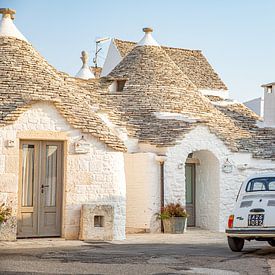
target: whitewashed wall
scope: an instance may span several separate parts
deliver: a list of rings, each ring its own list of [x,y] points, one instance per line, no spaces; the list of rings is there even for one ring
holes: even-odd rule
[[[220,203],[220,190],[219,186],[220,182],[220,171],[219,162],[217,158],[209,151],[205,150],[197,151],[193,154],[193,157],[199,159],[200,163],[199,165],[196,165],[196,199],[195,203],[196,207],[196,226],[209,229],[219,231],[219,208],[217,207]],[[211,213],[211,219],[209,219],[209,213]]]
[[[114,40],[112,39],[108,49],[107,55],[102,69],[101,76],[107,76],[115,67],[115,66],[119,64],[122,59],[122,58],[115,44],[114,45]]]
[[[257,97],[259,98],[255,98],[251,100],[244,102],[243,104],[257,114],[262,117],[264,116],[264,99],[261,97]]]
[[[137,153],[133,154],[125,154],[125,166],[127,198],[126,209],[126,226],[127,232],[140,232],[147,229],[151,232],[155,232],[159,230],[160,221],[156,221],[156,213],[159,212],[160,206],[160,171],[159,164],[156,160],[156,155],[153,153]]]
[[[185,168],[178,164],[184,164],[189,153],[205,150],[212,154],[211,158],[198,154],[202,159],[202,163],[200,169],[198,184],[202,184],[212,186],[217,185],[216,181],[219,180],[219,201],[215,192],[210,192],[206,198],[206,203],[211,203],[213,210],[203,214],[204,222],[198,221],[202,214],[197,216],[197,223],[206,228],[223,231],[225,227],[227,219],[234,205],[236,196],[240,186],[246,177],[252,174],[269,171],[275,172],[275,163],[268,160],[262,160],[252,159],[251,154],[241,153],[232,153],[215,135],[210,133],[207,127],[199,126],[187,134],[180,144],[167,150],[167,160],[165,163],[165,199],[166,203],[179,201],[185,204]],[[217,159],[218,163],[218,168],[216,174],[216,178],[211,172],[211,178],[207,168],[203,168],[203,165],[208,158],[211,162],[212,157]],[[223,173],[222,166],[227,159],[232,163],[233,169],[231,173]],[[217,214],[218,216],[218,227],[213,228],[210,224],[217,224]],[[199,185],[197,188],[202,192],[204,187]],[[197,214],[201,211],[199,208]]]
[[[21,115],[19,119],[12,125],[0,128],[0,202],[6,202],[11,203],[14,211],[13,215],[16,216],[17,210],[18,183],[19,167],[19,137],[23,135],[32,138],[37,132],[40,137],[44,135],[45,139],[58,137],[65,138],[67,142],[67,156],[63,217],[63,237],[77,240],[79,232],[79,227],[80,209],[82,204],[92,203],[109,204],[114,205],[114,239],[125,239],[126,203],[125,197],[126,193],[124,166],[124,159],[122,153],[113,151],[89,135],[84,136],[90,144],[91,153],[78,155],[74,153],[73,144],[76,140],[80,139],[82,135],[80,131],[73,129],[67,122],[58,112],[53,105],[42,103],[38,103]],[[15,140],[15,147],[11,148],[7,148],[4,143],[8,140]],[[15,230],[11,230],[9,236],[5,239],[15,239],[16,227]]]

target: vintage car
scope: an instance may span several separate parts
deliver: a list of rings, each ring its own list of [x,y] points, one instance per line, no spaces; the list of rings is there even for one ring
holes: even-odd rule
[[[275,173],[271,174],[259,174],[248,178],[242,185],[239,192],[234,209],[229,217],[226,231],[228,240],[228,244],[231,250],[237,252],[241,251],[243,248],[245,240],[252,241],[250,240],[267,241],[270,246],[275,246]]]

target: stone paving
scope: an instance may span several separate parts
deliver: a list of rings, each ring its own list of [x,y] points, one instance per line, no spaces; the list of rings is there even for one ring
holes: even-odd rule
[[[128,234],[126,240],[118,241],[108,241],[108,243],[119,244],[181,244],[204,244],[202,243],[213,244],[217,243],[221,244],[226,242],[226,237],[224,233],[218,232],[213,232],[196,228],[192,229],[188,229],[188,231],[183,234]],[[0,242],[0,249],[4,248],[7,249],[33,248],[60,247],[67,247],[82,246],[89,245],[89,242],[85,242],[77,240],[66,240],[62,238],[36,238],[32,239],[19,239],[16,241],[4,241]],[[92,243],[97,243],[96,241]]]
[[[253,275],[266,274],[275,274],[275,249],[270,247],[264,242],[256,242],[246,243],[243,253],[233,253],[228,249],[225,234],[198,229],[189,229],[185,234],[130,234],[125,241],[97,242],[87,242],[67,240],[60,238],[22,239],[12,242],[0,242],[0,274],[99,274],[120,274],[143,275],[152,274],[156,275],[187,274],[226,274],[230,275],[245,274]]]

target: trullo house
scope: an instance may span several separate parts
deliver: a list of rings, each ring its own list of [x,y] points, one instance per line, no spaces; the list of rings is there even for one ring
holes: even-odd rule
[[[1,8],[2,18],[0,25],[0,202],[12,207],[12,216],[7,222],[0,225],[0,239],[11,240],[23,237],[57,236],[69,239],[124,239],[127,232],[159,232],[160,224],[155,215],[163,204],[179,201],[185,205],[190,215],[188,225],[219,231],[223,230],[241,183],[248,175],[263,171],[274,171],[274,131],[272,127],[266,128],[258,122],[259,117],[243,105],[228,99],[228,89],[200,51],[160,46],[152,35],[152,29],[146,27],[141,41],[137,43],[112,39],[100,77],[95,77],[88,64],[87,52],[81,54],[83,65],[75,77],[56,70],[40,55],[14,25],[14,10]]]

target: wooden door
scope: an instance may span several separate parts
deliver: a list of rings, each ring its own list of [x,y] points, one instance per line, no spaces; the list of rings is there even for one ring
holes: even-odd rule
[[[186,188],[185,192],[186,196],[186,209],[189,216],[187,220],[187,225],[190,226],[195,226],[195,190],[196,192],[195,183],[195,164],[187,164],[186,162],[185,169],[185,173],[186,185],[185,183]]]
[[[62,162],[63,156],[63,149],[62,142],[42,141],[22,141],[20,145],[20,171],[19,194],[18,228],[18,237],[31,237],[54,236],[61,236],[61,220],[62,198],[62,184],[63,166]]]

